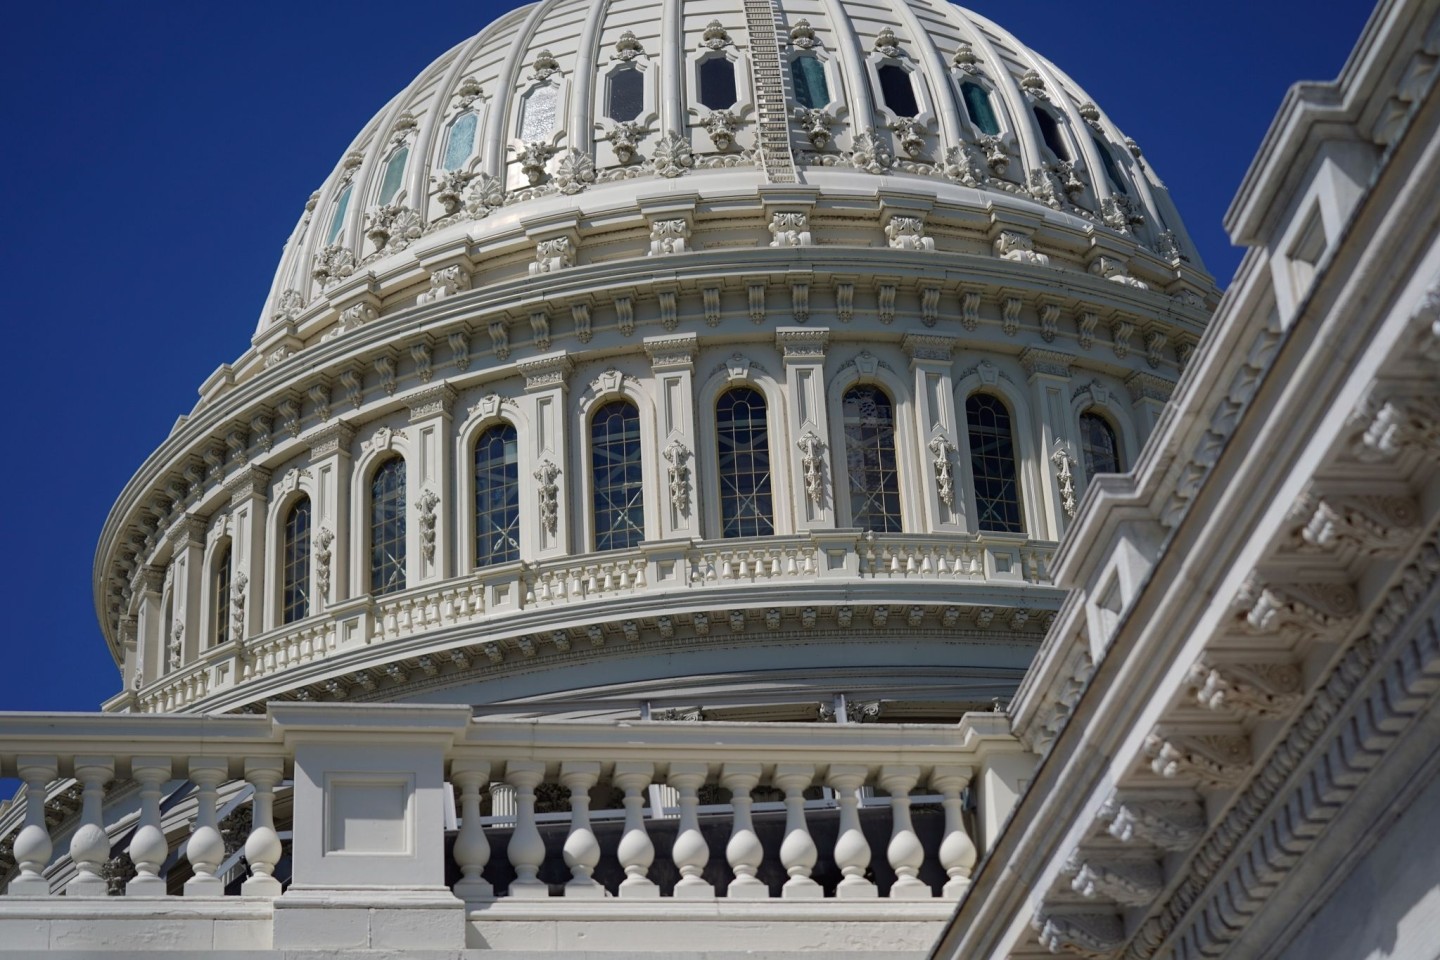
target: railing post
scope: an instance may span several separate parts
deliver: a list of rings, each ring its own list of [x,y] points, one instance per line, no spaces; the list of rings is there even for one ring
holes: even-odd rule
[[[49,882],[42,874],[53,852],[53,845],[45,819],[45,807],[49,785],[57,777],[57,759],[52,756],[22,756],[17,759],[18,772],[26,787],[26,806],[24,824],[14,841],[13,852],[21,873],[9,884],[9,895],[14,896],[49,896],[51,892]]]
[[[76,757],[74,761],[75,776],[82,786],[82,800],[81,823],[72,835],[70,845],[70,855],[77,871],[66,887],[67,897],[107,896],[108,884],[100,873],[109,856],[110,844],[103,820],[103,796],[105,783],[114,777],[114,761],[108,757]]]
[[[929,779],[930,787],[942,794],[945,813],[945,832],[939,852],[939,859],[949,878],[942,890],[943,898],[959,900],[970,885],[970,876],[977,859],[977,849],[964,827],[961,802],[961,793],[969,783],[972,773],[971,767],[955,766],[935,767]]]
[[[252,799],[252,827],[244,846],[244,854],[252,875],[241,884],[242,897],[279,897],[282,885],[272,874],[284,850],[274,826],[273,805],[275,788],[283,778],[283,761],[277,758],[248,758],[245,762],[245,778],[254,788]]]
[[[891,794],[892,834],[887,850],[888,859],[897,876],[889,892],[890,899],[928,899],[934,896],[929,886],[917,878],[919,869],[923,862],[924,850],[912,826],[909,795],[919,778],[919,767],[906,765],[900,766],[884,765],[881,770],[880,785]]]
[[[195,828],[186,845],[186,855],[195,873],[184,885],[184,894],[188,896],[223,896],[224,884],[215,874],[224,858],[224,843],[218,829],[216,803],[219,784],[228,778],[229,770],[228,760],[223,758],[192,757],[189,761],[189,777],[197,786],[197,811]]]
[[[763,848],[753,826],[751,810],[753,802],[751,792],[758,783],[761,775],[761,765],[753,763],[726,763],[722,769],[721,784],[732,793],[733,822],[731,836],[726,847],[726,857],[736,877],[727,887],[727,897],[731,899],[765,899],[769,897],[769,886],[758,879],[757,872],[763,858]]]
[[[545,845],[536,825],[534,788],[544,780],[545,763],[530,761],[509,761],[506,766],[505,779],[514,788],[517,810],[517,820],[510,839],[508,850],[509,859],[518,876],[509,887],[509,896],[519,899],[533,899],[549,897],[548,885],[537,878],[538,870],[545,858]]]
[[[858,790],[864,783],[870,770],[864,765],[831,765],[828,772],[827,784],[837,791],[840,814],[839,831],[834,852],[834,859],[844,878],[837,885],[835,896],[840,899],[869,899],[878,897],[878,890],[874,883],[864,878],[870,862],[871,851],[860,823],[858,809]]]
[[[653,764],[648,762],[620,761],[615,764],[612,780],[624,792],[625,822],[624,829],[617,851],[617,857],[627,877],[621,882],[618,893],[622,897],[654,898],[659,896],[659,887],[646,876],[654,858],[654,847],[646,831],[644,821],[644,793],[653,776]]]
[[[778,764],[772,781],[785,792],[786,820],[785,833],[780,852],[780,858],[790,877],[782,887],[782,898],[819,899],[823,897],[823,888],[810,877],[818,855],[818,850],[808,830],[805,813],[803,791],[810,786],[814,776],[814,766],[810,764]]]
[[[172,775],[171,759],[167,757],[136,757],[131,760],[132,777],[140,783],[140,810],[139,825],[132,838],[128,851],[138,873],[126,885],[126,896],[165,896],[169,890],[166,881],[158,875],[168,856],[169,846],[161,827],[160,802],[161,787]]]
[[[714,897],[714,887],[701,876],[709,858],[709,848],[699,828],[697,809],[698,802],[697,791],[708,777],[708,765],[702,762],[672,762],[669,767],[666,783],[678,790],[680,813],[678,830],[672,849],[672,859],[682,876],[674,888],[673,897],[683,899],[706,899]]]
[[[562,763],[560,775],[561,783],[570,791],[571,825],[563,849],[564,862],[573,874],[565,889],[565,897],[603,898],[606,892],[603,886],[593,879],[592,874],[600,856],[599,843],[591,827],[589,813],[589,791],[599,778],[600,764],[594,761]]]
[[[452,764],[451,779],[461,787],[461,825],[452,851],[463,876],[452,889],[456,896],[466,901],[488,901],[494,898],[493,886],[482,878],[482,872],[490,856],[490,846],[480,822],[480,786],[488,781],[490,774],[490,763],[486,761],[455,760]]]

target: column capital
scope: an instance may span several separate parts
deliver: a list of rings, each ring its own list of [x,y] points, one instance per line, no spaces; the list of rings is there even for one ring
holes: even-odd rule
[[[902,347],[913,362],[922,361],[938,361],[948,363],[952,360],[953,350],[957,343],[955,338],[930,334],[907,333],[902,340]]]
[[[310,457],[312,461],[337,453],[347,453],[355,435],[355,428],[346,422],[336,420],[326,424],[310,434]]]
[[[266,494],[271,478],[271,471],[262,467],[251,465],[242,470],[225,487],[230,494],[230,502],[232,506],[250,498],[266,500]]]
[[[1029,377],[1033,378],[1040,375],[1068,379],[1071,375],[1071,365],[1075,358],[1068,354],[1028,346],[1019,356],[1019,361]]]
[[[409,422],[414,422],[439,416],[449,416],[458,395],[455,390],[447,384],[443,383],[414,392],[407,399],[409,410]]]
[[[694,354],[698,347],[698,337],[694,334],[679,334],[644,338],[644,348],[651,361],[652,369],[659,370],[692,367]]]
[[[785,362],[802,361],[823,361],[828,345],[830,330],[825,327],[780,327],[775,330],[775,346],[781,351]]]
[[[526,379],[525,388],[527,392],[535,392],[565,386],[574,367],[574,363],[568,355],[561,353],[519,362],[515,365]]]

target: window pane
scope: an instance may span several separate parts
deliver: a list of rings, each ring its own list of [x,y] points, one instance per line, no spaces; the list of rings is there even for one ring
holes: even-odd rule
[[[1122,469],[1119,457],[1118,444],[1114,433],[1107,421],[1098,414],[1088,412],[1082,414],[1080,418],[1082,455],[1087,479],[1099,473],[1119,473]]]
[[[700,101],[703,105],[713,110],[728,108],[735,104],[737,98],[733,63],[721,55],[702,62],[699,67]]]
[[[878,71],[884,102],[891,112],[901,117],[914,117],[918,115],[919,109],[910,75],[906,70],[893,64],[886,64],[879,67]]]
[[[1062,161],[1070,161],[1070,156],[1066,147],[1057,122],[1053,115],[1047,110],[1034,106],[1033,112],[1044,141],[1046,145],[1057,158]]]
[[[895,426],[892,401],[884,391],[874,385],[860,385],[847,391],[843,399],[843,418],[847,466],[853,525],[873,532],[900,532],[902,528],[895,442]]]
[[[516,429],[507,423],[486,429],[477,440],[474,459],[475,497],[475,562],[477,567],[513,561],[519,558],[518,530],[519,510],[518,442]]]
[[[728,538],[772,535],[774,531],[766,404],[762,395],[752,388],[738,388],[727,392],[717,401],[716,414],[722,536]]]
[[[591,456],[594,487],[593,514],[595,529],[595,549],[599,551],[626,548],[639,544],[644,538],[644,510],[640,422],[637,408],[626,400],[609,402],[597,411],[591,423]]]
[[[981,133],[989,135],[998,135],[1001,131],[988,93],[982,86],[970,81],[966,81],[961,84],[962,97],[970,120]]]
[[[402,590],[406,587],[405,561],[406,557],[406,471],[404,459],[395,458],[388,461],[375,472],[371,487],[371,593],[378,596]]]
[[[970,452],[978,513],[977,526],[980,531],[1023,533],[1011,419],[1008,409],[998,398],[985,394],[976,394],[967,399],[966,406]]]
[[[791,71],[796,100],[801,105],[810,108],[819,108],[828,104],[830,98],[823,65],[815,56],[800,56],[791,61]]]
[[[466,112],[454,121],[450,128],[443,160],[443,169],[449,171],[459,169],[470,156],[473,150],[477,124],[477,115],[472,112]]]
[[[1124,179],[1114,159],[1113,155],[1105,143],[1098,138],[1092,136],[1096,150],[1100,155],[1105,172],[1112,188],[1117,192],[1123,194],[1128,194]]]
[[[215,612],[214,632],[212,638],[212,644],[219,645],[228,642],[230,635],[231,565],[232,550],[228,544],[221,548],[221,553],[215,565],[213,581],[213,608]]]
[[[634,120],[642,112],[644,104],[644,81],[642,71],[632,68],[618,70],[610,75],[609,84],[608,117],[621,122]]]
[[[522,140],[533,141],[548,139],[556,120],[558,104],[558,89],[549,85],[538,87],[530,92],[522,102],[520,135]]]
[[[353,188],[353,184],[345,187],[342,191],[337,201],[326,240],[327,245],[334,244],[343,229],[350,196]]]
[[[405,166],[408,156],[408,147],[402,147],[394,153],[387,163],[382,181],[379,199],[379,204],[387,204],[391,202],[403,186],[403,178]]]
[[[282,622],[287,624],[305,618],[309,612],[310,571],[309,566],[311,505],[309,499],[301,497],[291,508],[286,518],[282,576]]]

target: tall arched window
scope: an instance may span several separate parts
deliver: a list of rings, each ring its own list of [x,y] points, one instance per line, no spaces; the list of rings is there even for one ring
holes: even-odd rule
[[[751,387],[738,387],[723,394],[716,403],[716,420],[722,537],[771,536],[774,532],[772,490],[766,404],[762,395]]]
[[[376,471],[371,482],[371,594],[378,596],[402,590],[406,587],[406,468],[404,459],[396,457],[385,462]]]
[[[478,567],[514,561],[519,558],[518,528],[519,510],[518,442],[516,429],[507,422],[487,428],[477,439],[474,454],[475,508],[475,563]]]
[[[311,503],[308,497],[300,497],[291,507],[285,519],[281,575],[282,587],[281,606],[281,622],[287,624],[306,618],[309,613],[310,585],[310,564]]]
[[[379,204],[388,204],[396,197],[403,185],[403,177],[409,152],[409,147],[401,147],[390,158],[385,167],[378,199]]]
[[[635,405],[625,400],[614,400],[597,409],[591,422],[591,457],[593,484],[594,548],[598,551],[630,548],[644,540],[644,511],[641,438],[639,413]]]
[[[850,495],[852,525],[874,532],[898,532],[902,531],[895,437],[896,426],[892,401],[884,390],[875,385],[863,384],[850,388],[844,395],[842,403],[847,471]]]
[[[1011,415],[1003,400],[988,394],[974,394],[965,402],[972,472],[978,514],[977,526],[980,531],[1015,533],[1024,533]]]
[[[997,118],[988,92],[980,85],[972,81],[962,81],[961,92],[969,119],[981,133],[988,135],[998,135],[1000,130]]]
[[[212,590],[214,617],[215,617],[211,639],[213,645],[225,644],[230,638],[230,613],[232,565],[233,551],[228,540],[218,548],[212,575]]]
[[[1119,447],[1114,431],[1104,417],[1096,413],[1087,411],[1080,416],[1081,447],[1086,479],[1090,478],[1099,473],[1118,473],[1122,471],[1119,454]]]

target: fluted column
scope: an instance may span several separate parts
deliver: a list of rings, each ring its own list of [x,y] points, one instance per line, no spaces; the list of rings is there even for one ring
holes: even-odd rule
[[[929,899],[933,895],[928,885],[918,879],[919,869],[923,862],[924,850],[912,826],[909,795],[919,777],[919,768],[914,766],[886,766],[881,769],[880,785],[891,795],[892,835],[887,850],[888,859],[897,876],[889,892],[889,899]]]
[[[224,843],[217,825],[217,796],[219,784],[228,777],[229,767],[226,758],[192,757],[189,762],[189,777],[197,786],[197,804],[196,825],[186,845],[186,854],[195,874],[184,884],[184,894],[188,896],[223,896],[225,884],[215,875],[224,858]]]
[[[461,789],[461,825],[456,837],[453,854],[462,876],[452,889],[456,896],[468,902],[490,900],[494,898],[493,886],[482,878],[482,872],[490,856],[490,847],[480,820],[480,787],[488,781],[490,774],[490,763],[485,761],[456,760],[452,765],[451,778]]]
[[[751,811],[753,802],[751,792],[760,781],[761,765],[750,763],[730,763],[723,766],[720,783],[732,793],[731,803],[733,810],[732,832],[726,847],[727,860],[735,876],[727,887],[728,899],[768,899],[769,886],[757,878],[757,871],[763,859],[763,846],[754,830]]]
[[[57,762],[54,756],[20,756],[17,763],[18,772],[26,787],[26,802],[24,823],[13,845],[13,853],[21,873],[9,884],[8,891],[11,896],[50,896],[50,884],[43,874],[53,851],[53,845],[45,819],[45,806],[49,784],[57,777]]]
[[[859,802],[858,791],[868,776],[868,768],[862,765],[832,765],[828,770],[827,784],[837,792],[840,809],[839,831],[834,852],[834,859],[844,877],[837,886],[835,897],[842,899],[870,899],[878,896],[878,888],[864,876],[870,864],[871,851],[860,823],[858,808]]]
[[[563,848],[564,863],[571,870],[572,878],[566,885],[565,897],[603,898],[606,890],[591,876],[600,856],[600,845],[591,827],[589,811],[590,800],[589,791],[599,779],[600,763],[592,761],[563,763],[561,768],[560,781],[570,792],[571,819],[570,830]]]
[[[780,857],[789,877],[782,889],[782,898],[819,899],[823,897],[823,888],[810,877],[819,852],[809,832],[804,808],[805,800],[802,792],[813,782],[814,766],[810,764],[778,764],[772,781],[785,792],[786,819],[785,832],[780,852]]]
[[[931,789],[939,791],[943,797],[942,804],[945,811],[945,832],[939,851],[939,859],[949,878],[941,891],[944,898],[958,900],[969,887],[971,873],[977,860],[977,849],[964,827],[961,794],[968,785],[972,774],[972,768],[957,766],[935,767],[929,781]]]
[[[714,887],[702,878],[702,874],[709,858],[709,848],[699,828],[697,809],[698,802],[697,791],[707,778],[708,768],[706,763],[678,762],[670,764],[666,783],[678,791],[680,815],[677,835],[672,850],[672,859],[681,875],[672,894],[677,898],[713,898]]]
[[[275,829],[273,808],[275,788],[283,778],[283,761],[277,758],[252,758],[245,761],[245,778],[253,786],[251,830],[244,847],[245,857],[252,875],[241,884],[241,895],[249,897],[278,897],[281,892],[281,883],[272,875],[283,851],[282,844]]]
[[[538,871],[544,860],[546,847],[536,826],[534,788],[544,780],[545,764],[533,761],[511,761],[506,764],[505,780],[514,788],[517,811],[516,824],[511,837],[508,850],[509,859],[518,877],[510,885],[509,896],[519,899],[536,899],[548,897],[548,885],[538,879]]]
[[[171,760],[167,757],[134,757],[131,762],[133,778],[140,783],[140,813],[138,826],[129,845],[128,852],[137,870],[137,875],[126,884],[126,896],[166,896],[168,884],[158,875],[169,854],[168,842],[161,828],[160,800],[161,787],[172,775]]]
[[[74,761],[75,776],[82,786],[81,822],[71,837],[69,852],[77,872],[66,886],[66,897],[107,896],[107,884],[101,872],[110,855],[110,844],[103,818],[104,785],[115,776],[112,758],[77,756]]]
[[[653,764],[646,762],[621,761],[616,763],[612,780],[624,792],[625,826],[617,851],[617,856],[627,878],[619,886],[619,896],[653,898],[660,896],[658,886],[646,876],[654,858],[654,847],[645,829],[643,808],[646,790],[653,776]]]

